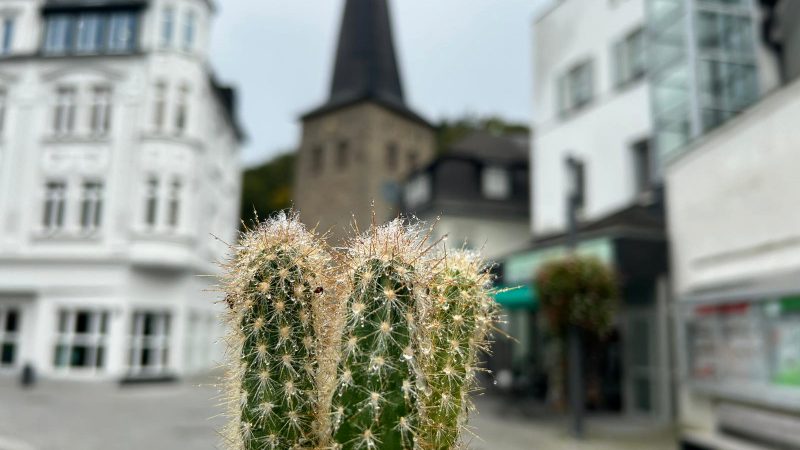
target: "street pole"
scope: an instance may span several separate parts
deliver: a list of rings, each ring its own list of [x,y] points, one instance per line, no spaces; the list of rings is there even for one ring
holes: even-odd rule
[[[572,415],[571,432],[576,439],[582,439],[584,434],[584,385],[583,376],[581,332],[580,328],[571,323],[568,327],[568,386],[569,402]],[[570,255],[574,254],[577,246],[577,213],[583,202],[582,186],[583,182],[580,172],[582,166],[581,162],[570,156],[566,162],[571,184],[567,200],[567,247]]]

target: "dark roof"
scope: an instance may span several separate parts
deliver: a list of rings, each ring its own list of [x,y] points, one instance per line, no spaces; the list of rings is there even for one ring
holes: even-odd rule
[[[211,74],[209,80],[212,90],[220,103],[227,119],[232,127],[237,138],[240,142],[246,140],[246,134],[238,119],[237,110],[237,101],[236,90],[231,86],[221,84],[215,75]]]
[[[121,8],[136,7],[138,8],[146,6],[149,2],[148,0],[47,0],[44,6],[45,11],[67,10],[74,9],[97,8]]]
[[[414,121],[430,126],[426,120],[413,111],[406,105],[393,40],[388,0],[346,0],[340,32],[332,82],[328,101],[320,107],[304,115],[303,120],[365,101],[372,101]]]
[[[478,131],[472,133],[466,137],[452,145],[446,153],[444,157],[456,156],[484,161],[501,162],[528,162],[528,136],[514,137],[497,135],[482,131]]]

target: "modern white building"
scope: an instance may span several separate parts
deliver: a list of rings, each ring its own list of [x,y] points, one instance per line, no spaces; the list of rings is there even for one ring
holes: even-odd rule
[[[218,83],[210,70],[207,52],[214,5],[210,0],[3,0],[0,4],[0,288],[0,372],[15,373],[28,363],[42,376],[102,379],[179,376],[211,368],[220,352],[214,344],[219,335],[217,293],[211,291],[218,268],[213,262],[223,258],[236,233],[240,187],[239,145],[243,135],[235,120],[235,91]]]
[[[800,131],[796,125],[800,112],[800,52],[800,3],[792,0],[771,2],[764,26],[769,43],[782,55],[780,67],[786,86],[771,93],[754,106],[668,159],[665,167],[674,285],[677,302],[675,322],[678,332],[677,353],[680,357],[679,420],[684,449],[771,449],[800,448],[800,266],[800,178],[796,177],[800,166]]]
[[[663,161],[680,153],[687,143],[729,120],[779,83],[773,51],[759,39],[761,8],[755,0],[558,0],[536,18],[533,27],[534,91],[532,128],[536,130],[531,149],[531,223],[533,246],[507,257],[502,267],[505,285],[529,284],[538,267],[549,259],[565,255],[567,248],[567,191],[576,188],[582,201],[578,209],[577,252],[596,256],[616,268],[621,278],[621,301],[615,329],[593,357],[611,363],[587,362],[595,372],[605,371],[597,386],[587,389],[587,398],[597,397],[595,406],[663,423],[671,421],[675,413],[674,387],[677,382],[672,354],[671,293],[663,194]],[[530,346],[540,366],[546,358],[536,354],[536,338]],[[530,304],[537,304],[534,291]]]

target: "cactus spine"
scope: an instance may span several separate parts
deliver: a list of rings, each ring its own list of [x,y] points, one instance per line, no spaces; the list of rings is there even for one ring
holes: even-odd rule
[[[233,420],[228,429],[229,449],[245,450],[306,448],[315,446],[318,439],[314,432],[318,400],[315,379],[318,363],[317,334],[314,321],[316,305],[322,292],[322,276],[328,264],[327,255],[313,236],[294,217],[279,216],[244,234],[229,267],[226,288],[231,334],[229,338],[233,364],[229,371],[229,408]]]
[[[452,449],[458,445],[461,429],[465,426],[467,413],[470,408],[469,393],[475,386],[475,372],[478,361],[478,351],[485,346],[488,329],[495,315],[494,304],[486,289],[489,277],[476,256],[462,251],[443,256],[445,268],[433,278],[430,288],[430,301],[424,317],[426,335],[431,351],[422,355],[422,369],[426,378],[427,388],[423,398],[424,419],[420,437],[426,448],[438,450]]]
[[[416,448],[415,429],[419,419],[414,354],[415,325],[417,270],[414,264],[418,259],[421,241],[397,220],[383,227],[373,228],[364,236],[357,239],[351,250],[351,290],[345,311],[345,324],[342,336],[341,358],[338,369],[338,383],[332,404],[334,448],[398,450]]]

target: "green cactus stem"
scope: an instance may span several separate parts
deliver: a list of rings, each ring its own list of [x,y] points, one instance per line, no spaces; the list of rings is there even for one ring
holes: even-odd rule
[[[374,227],[351,247],[351,291],[347,300],[337,384],[332,403],[333,449],[368,449],[397,450],[417,448],[415,432],[419,419],[414,351],[417,272],[414,265],[418,258],[422,242],[397,220],[382,227]]]
[[[495,315],[494,301],[487,292],[488,277],[477,256],[460,251],[443,256],[444,267],[431,282],[429,301],[424,319],[425,334],[431,350],[422,354],[421,366],[428,386],[422,398],[424,414],[423,424],[420,428],[420,439],[426,449],[447,450],[457,447],[470,408],[469,395],[475,388],[475,376],[479,350],[487,348],[486,341],[488,332]]]
[[[317,418],[318,395],[315,380],[318,363],[317,335],[314,322],[315,306],[323,293],[323,275],[328,264],[327,255],[312,234],[298,222],[296,216],[278,216],[245,233],[229,265],[226,289],[229,312],[230,335],[229,407],[232,421],[227,430],[227,447],[232,450],[250,450],[314,448],[319,440],[314,431]]]

